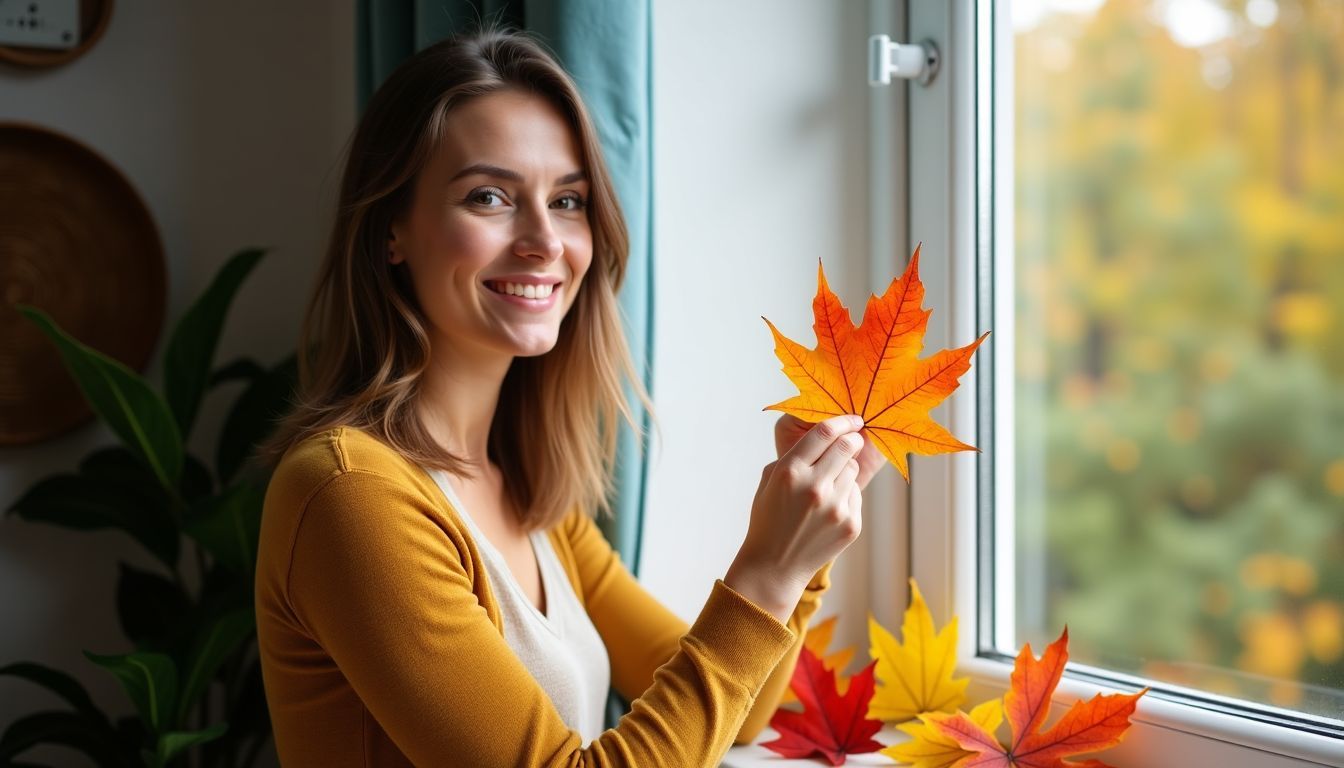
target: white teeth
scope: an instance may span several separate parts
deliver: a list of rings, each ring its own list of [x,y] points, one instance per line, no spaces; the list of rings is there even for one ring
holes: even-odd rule
[[[530,299],[545,299],[552,294],[555,285],[547,284],[542,285],[507,283],[494,283],[498,291],[506,294],[518,296]]]

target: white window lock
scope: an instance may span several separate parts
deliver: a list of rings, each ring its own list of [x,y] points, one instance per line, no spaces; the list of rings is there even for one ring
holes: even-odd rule
[[[924,86],[929,86],[939,70],[939,54],[936,45],[929,39],[916,44],[894,44],[886,34],[874,34],[869,39],[869,86],[889,85],[892,77],[914,80]]]

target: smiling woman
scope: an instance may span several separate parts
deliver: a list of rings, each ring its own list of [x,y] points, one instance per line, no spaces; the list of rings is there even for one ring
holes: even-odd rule
[[[561,321],[573,303],[592,260],[592,237],[585,208],[589,185],[581,168],[581,152],[562,113],[542,96],[510,89],[475,98],[446,116],[440,145],[416,183],[412,205],[391,226],[390,263],[407,265],[416,287],[416,301],[434,328],[452,328],[440,341],[440,356],[457,368],[508,365],[511,356],[532,357],[550,350],[556,343]],[[438,442],[452,445],[455,436],[446,436]],[[440,258],[445,253],[460,254],[459,258]]]
[[[880,458],[857,434],[858,419],[841,415],[813,427],[785,421],[777,432],[780,459],[765,466],[739,554],[689,627],[642,589],[598,531],[590,515],[607,509],[619,419],[633,423],[624,387],[648,404],[627,352],[614,300],[627,262],[626,230],[589,116],[571,80],[538,44],[516,33],[486,32],[433,45],[403,64],[374,95],[351,143],[331,242],[303,330],[299,400],[268,449],[277,464],[265,503],[256,581],[259,648],[277,747],[284,765],[695,766],[716,764],[734,739],[748,741],[763,728],[792,672],[804,630],[828,586],[831,561],[859,535],[862,489]],[[634,702],[631,713],[604,733],[602,716],[609,685]]]

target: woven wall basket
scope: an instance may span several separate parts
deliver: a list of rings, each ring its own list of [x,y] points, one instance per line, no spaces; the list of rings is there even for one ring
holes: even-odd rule
[[[32,443],[63,433],[91,419],[91,413],[72,378],[68,375],[52,342],[13,307],[20,303],[42,309],[73,337],[139,371],[154,351],[163,321],[166,289],[163,247],[150,212],[126,178],[93,150],[61,134],[30,124],[0,122],[0,444]]]

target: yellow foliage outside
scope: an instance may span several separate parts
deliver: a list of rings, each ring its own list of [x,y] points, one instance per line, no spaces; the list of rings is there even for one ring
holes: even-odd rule
[[[1201,3],[1206,12],[1227,22],[1195,29],[1173,22],[1167,0],[1116,0],[1084,5],[1045,0],[1030,21],[1015,19],[1013,193],[1017,378],[1013,432],[1018,550],[1017,640],[1037,640],[1068,623],[1076,660],[1344,719],[1344,382],[1344,4],[1337,0],[1277,0],[1274,18],[1254,18],[1248,2]]]

